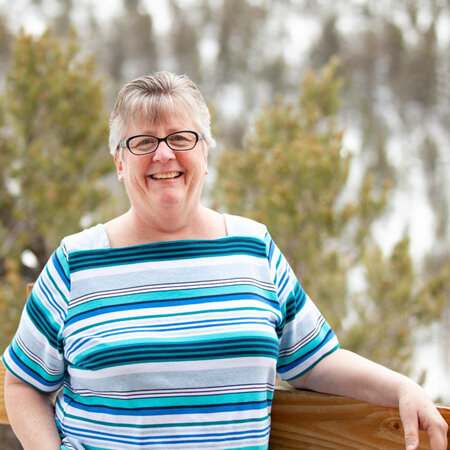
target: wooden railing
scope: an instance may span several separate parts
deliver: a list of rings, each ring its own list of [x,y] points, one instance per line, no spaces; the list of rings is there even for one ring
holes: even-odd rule
[[[6,370],[2,362],[0,362],[0,424],[8,424],[8,418],[6,412],[4,400],[4,382],[5,374]]]
[[[361,401],[348,398],[305,391],[281,388],[276,388],[272,409],[272,426],[270,442],[270,449],[275,450],[302,449],[387,449],[392,450],[405,448],[403,430],[398,409],[378,406]],[[0,424],[8,424],[4,401],[4,382],[5,368],[0,362]],[[450,407],[442,406],[437,408],[450,426]],[[428,449],[428,440],[425,432],[420,432],[420,449]]]
[[[305,391],[276,389],[272,410],[272,426],[270,444],[271,449],[368,449],[405,449],[403,426],[401,422],[398,409],[378,406],[361,401],[348,398]],[[437,407],[448,424],[450,424],[450,407]],[[420,450],[429,448],[426,433],[420,431]]]
[[[270,442],[270,449],[276,450],[299,449],[387,449],[392,450],[405,448],[403,433],[403,429],[397,408],[386,408],[347,398],[305,391],[276,388],[272,409],[272,428]],[[0,378],[0,424],[7,424],[8,420],[4,405],[3,391],[5,368],[1,363]],[[438,407],[440,413],[450,425],[450,407]],[[428,442],[425,432],[420,432],[420,449],[428,449]]]

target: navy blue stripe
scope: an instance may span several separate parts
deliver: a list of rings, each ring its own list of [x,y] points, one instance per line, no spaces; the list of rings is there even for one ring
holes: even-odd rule
[[[91,310],[68,316],[66,320],[66,326],[67,326],[77,321],[86,319],[100,314],[104,314],[121,311],[127,311],[139,309],[156,308],[164,306],[170,306],[189,305],[211,303],[221,301],[219,302],[242,300],[256,300],[269,305],[276,307],[278,306],[278,301],[267,299],[267,298],[257,294],[244,292],[235,294],[215,295],[185,298],[175,299],[174,298],[149,301],[134,302],[130,303],[105,306],[99,306]]]
[[[306,301],[306,294],[299,284],[296,284],[296,288],[292,300],[287,301],[285,319],[286,322],[289,322],[295,318],[298,313],[302,308]]]
[[[23,363],[14,350],[11,345],[9,348],[9,354],[11,358],[14,362],[19,367],[26,373],[36,381],[45,386],[51,387],[55,387],[55,390],[59,387],[61,380],[57,380],[56,382],[51,382],[42,377],[40,374]],[[8,370],[12,372],[15,376],[21,379],[20,375],[15,373],[12,369],[8,367]],[[30,383],[26,381],[27,385]]]
[[[224,442],[246,439],[265,438],[270,432],[270,425],[258,430],[252,430],[223,433],[209,433],[193,435],[187,438],[179,439],[180,435],[137,436],[127,438],[123,435],[101,432],[97,430],[94,432],[87,432],[86,428],[80,428],[61,424],[64,431],[69,431],[72,436],[84,437],[97,439],[119,443],[145,445],[149,444],[156,445],[196,444],[210,442]]]
[[[52,254],[51,258],[53,263],[56,270],[60,276],[61,279],[65,285],[68,290],[70,290],[70,280],[67,276],[61,263],[57,256],[56,251]]]
[[[127,346],[122,346],[98,353],[98,351],[91,355],[82,358],[81,365],[92,364],[101,361],[107,363],[112,359],[116,361],[129,359],[133,355],[139,362],[165,359],[173,359],[174,356],[181,358],[185,357],[189,359],[192,357],[203,355],[205,353],[214,356],[234,354],[238,351],[262,354],[269,354],[273,356],[278,354],[278,346],[277,341],[259,338],[248,338],[243,343],[241,339],[216,340],[200,343],[190,343],[174,345],[169,345],[166,343],[162,346],[158,344],[135,344]],[[269,350],[259,352],[262,348]]]
[[[76,251],[70,253],[70,259],[85,258],[97,258],[103,256],[109,256],[111,253],[117,256],[130,254],[151,253],[157,251],[161,253],[168,251],[195,249],[226,248],[237,246],[241,247],[244,245],[250,248],[255,248],[265,249],[265,243],[258,239],[247,237],[228,237],[226,238],[208,241],[209,240],[190,240],[171,242],[158,242],[126,247],[116,248],[96,249]]]
[[[65,311],[61,305],[56,301],[51,292],[48,285],[40,278],[39,286],[44,296],[48,302],[59,314],[61,321],[64,321],[65,317]],[[52,283],[53,287],[57,290],[61,297],[65,299],[65,298],[59,290],[59,288],[54,282],[50,274],[47,269],[47,275],[49,278],[50,283]],[[36,292],[36,296],[38,296],[37,294]]]
[[[60,344],[57,338],[58,330],[54,323],[50,322],[37,302],[37,300],[33,290],[30,297],[25,306],[27,313],[34,324],[39,331],[45,336],[48,341],[50,345],[59,351],[60,349]]]
[[[77,366],[81,366],[85,369],[94,370],[98,370],[120,365],[126,365],[144,363],[168,362],[172,361],[176,362],[187,361],[205,360],[205,356],[209,356],[208,350],[198,351],[192,351],[181,354],[179,352],[169,356],[163,349],[162,351],[149,353],[144,350],[138,352],[131,352],[126,354],[120,353],[113,355],[109,358],[100,358],[91,362],[86,362],[84,358],[77,362]],[[237,348],[234,350],[216,350],[214,354],[207,358],[208,360],[232,358],[233,357],[267,357],[277,359],[278,355],[278,349],[271,351],[269,349],[265,352],[264,346],[260,346]]]
[[[174,414],[194,414],[198,413],[203,414],[219,412],[242,411],[264,409],[271,406],[272,402],[270,398],[258,401],[245,402],[241,402],[222,404],[188,405],[171,405],[140,408],[140,407],[133,408],[128,404],[123,408],[115,406],[108,406],[103,404],[97,405],[90,405],[81,403],[69,395],[65,394],[69,399],[72,407],[89,412],[131,416],[148,416]]]
[[[201,251],[194,253],[182,250],[182,251],[176,253],[168,254],[168,252],[162,253],[148,253],[141,255],[134,254],[127,257],[125,256],[118,258],[113,256],[100,259],[85,260],[78,262],[74,261],[70,261],[71,272],[76,272],[85,269],[90,269],[98,267],[112,266],[120,264],[134,264],[153,261],[165,261],[174,260],[193,259],[202,257],[221,256],[226,256],[235,254],[244,255],[251,255],[257,257],[263,258],[266,256],[261,254],[261,252],[243,248],[236,248],[226,252],[220,251],[219,253],[218,249],[212,249],[205,251]]]
[[[108,331],[96,333],[96,337],[108,337],[122,335],[130,332],[135,332],[159,330],[168,330],[172,331],[177,330],[213,328],[217,326],[217,323],[221,323],[229,326],[230,322],[234,325],[245,325],[258,323],[259,324],[273,326],[273,322],[267,319],[256,320],[245,319],[247,320],[240,320],[236,319],[225,321],[221,318],[216,320],[211,320],[196,322],[192,322],[188,323],[184,326],[166,325],[150,325],[144,326],[142,325],[134,327],[131,326],[127,327],[117,328],[112,332]],[[87,338],[79,339],[77,344],[70,347],[69,353],[72,354],[92,338],[88,337]],[[200,325],[196,324],[204,322],[213,322],[215,323]]]
[[[93,267],[114,265],[119,263],[123,264],[153,261],[194,258],[209,256],[224,256],[232,254],[238,254],[251,255],[262,258],[266,258],[265,245],[261,241],[255,240],[242,239],[226,238],[232,240],[232,242],[223,242],[214,244],[195,241],[195,245],[182,242],[180,245],[173,248],[173,244],[166,248],[163,243],[148,244],[138,249],[132,247],[126,250],[120,249],[113,249],[78,252],[71,253],[69,260],[71,272]]]
[[[268,258],[270,265],[272,262],[273,254],[275,249],[275,245],[273,240],[271,238],[269,244]]]
[[[334,332],[330,329],[323,340],[315,347],[312,349],[301,358],[297,359],[291,363],[283,365],[281,364],[277,366],[278,372],[286,372],[293,368],[294,368],[303,362],[308,359],[319,350],[328,342],[335,337]]]

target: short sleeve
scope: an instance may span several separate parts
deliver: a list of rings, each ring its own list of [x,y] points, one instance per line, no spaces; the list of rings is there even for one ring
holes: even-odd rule
[[[2,360],[8,371],[18,378],[39,390],[48,393],[58,390],[62,385],[64,378],[64,358],[62,338],[62,332],[65,318],[67,313],[68,297],[70,289],[70,282],[67,259],[61,246],[59,247],[50,258],[37,280],[28,299],[22,314],[18,329],[11,343],[4,352]]]
[[[316,306],[302,288],[286,259],[267,233],[266,239],[269,263],[278,297],[282,319],[277,328],[280,345],[277,367],[277,371],[281,379],[288,381],[292,380],[302,375],[312,368],[323,358],[337,349],[339,345],[337,337]]]

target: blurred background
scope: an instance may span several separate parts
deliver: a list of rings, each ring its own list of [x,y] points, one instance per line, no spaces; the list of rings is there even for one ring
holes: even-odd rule
[[[114,175],[114,166],[107,147],[107,116],[119,88],[128,80],[159,69],[185,73],[199,85],[213,112],[213,130],[219,145],[211,154],[204,203],[219,210],[263,220],[304,286],[339,335],[342,345],[408,375],[422,384],[435,401],[450,403],[450,220],[450,0],[344,0],[328,1],[286,0],[0,0],[0,350],[5,349],[15,330],[25,301],[25,284],[35,279],[62,237],[126,211],[127,201]],[[20,448],[6,438],[7,428],[0,429],[0,441],[5,449]]]

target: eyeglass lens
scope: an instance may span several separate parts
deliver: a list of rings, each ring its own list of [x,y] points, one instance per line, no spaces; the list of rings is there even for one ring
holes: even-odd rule
[[[170,134],[164,138],[158,138],[154,136],[146,135],[148,136],[138,136],[131,138],[128,142],[129,149],[134,153],[141,154],[151,153],[156,150],[160,141],[164,140],[171,149],[175,151],[185,151],[194,148],[198,139],[197,135],[193,132],[186,131],[184,132],[178,132]]]

